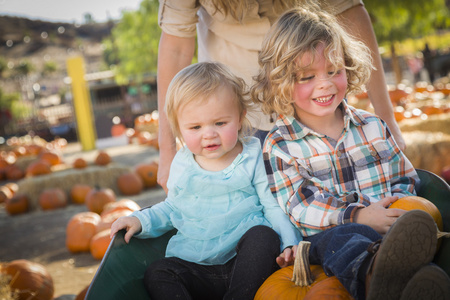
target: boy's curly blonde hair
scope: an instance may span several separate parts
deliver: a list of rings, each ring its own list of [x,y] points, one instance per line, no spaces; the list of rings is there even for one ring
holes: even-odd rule
[[[175,136],[183,142],[179,127],[178,118],[179,111],[186,105],[193,102],[201,103],[207,99],[221,88],[225,87],[230,89],[235,97],[236,104],[238,105],[242,120],[242,126],[238,136],[241,138],[250,134],[252,129],[250,123],[245,116],[250,107],[251,103],[247,87],[243,79],[239,78],[229,71],[227,67],[220,63],[214,62],[201,62],[189,66],[180,71],[172,80],[168,88],[166,96],[165,109],[171,129]]]
[[[300,57],[306,53],[310,53],[315,57],[317,48],[322,42],[325,46],[324,54],[326,58],[336,69],[345,68],[348,82],[347,95],[360,92],[369,78],[373,67],[369,48],[362,43],[356,40],[347,33],[338,23],[335,17],[322,9],[309,3],[309,5],[291,9],[282,14],[265,37],[259,57],[260,71],[258,75],[254,77],[256,83],[251,89],[251,95],[253,102],[261,105],[263,112],[269,115],[275,113],[293,117],[294,111],[292,93],[298,74],[303,72],[296,63]]]

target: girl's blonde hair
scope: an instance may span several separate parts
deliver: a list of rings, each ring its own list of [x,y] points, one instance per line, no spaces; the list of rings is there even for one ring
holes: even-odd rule
[[[356,40],[347,33],[338,23],[335,17],[309,1],[308,5],[291,9],[282,14],[266,36],[259,56],[260,72],[255,78],[255,83],[251,90],[252,101],[262,106],[262,111],[267,114],[275,113],[290,116],[294,115],[292,92],[298,76],[302,71],[296,62],[306,53],[311,53],[315,60],[316,50],[321,43],[325,45],[324,54],[327,60],[337,69],[345,68],[348,82],[346,94],[352,94],[360,92],[369,78],[373,68],[370,51],[363,43]]]
[[[228,88],[232,91],[242,119],[242,125],[239,134],[240,138],[251,134],[251,127],[250,123],[245,116],[250,107],[251,101],[249,98],[247,87],[243,79],[236,76],[230,71],[223,64],[215,62],[201,62],[189,66],[180,71],[173,79],[168,88],[165,105],[165,109],[172,131],[176,137],[183,141],[180,131],[178,120],[178,112],[186,105],[193,102],[201,103],[205,101],[222,87]]]

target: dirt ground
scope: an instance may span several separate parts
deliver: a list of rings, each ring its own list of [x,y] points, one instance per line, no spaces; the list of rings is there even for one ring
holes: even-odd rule
[[[60,299],[72,299],[91,282],[101,262],[93,258],[90,253],[72,254],[65,248],[65,231],[68,220],[75,214],[87,210],[84,205],[70,205],[66,208],[50,211],[43,211],[39,210],[15,216],[9,216],[1,205],[0,208],[0,235],[2,239],[0,243],[0,262],[6,262],[17,259],[27,259],[44,265],[53,277],[55,290],[54,297]],[[110,141],[102,144],[103,150],[110,154],[114,162],[131,167],[143,162],[149,162],[158,158],[158,153],[154,148],[138,145],[126,145],[118,146]],[[118,200],[125,198],[134,200],[142,207],[154,204],[164,200],[165,194],[161,187],[149,189],[138,195],[125,197],[117,194]],[[99,150],[87,151],[82,151],[80,144],[69,144],[63,152],[64,161],[68,166],[75,158],[84,157],[88,162],[93,160]]]

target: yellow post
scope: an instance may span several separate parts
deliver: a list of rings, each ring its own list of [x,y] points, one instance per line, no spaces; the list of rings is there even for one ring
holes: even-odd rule
[[[73,101],[77,123],[78,134],[83,150],[86,151],[95,149],[96,135],[94,124],[91,101],[87,85],[84,76],[85,72],[84,67],[84,62],[82,56],[80,56],[67,59],[67,68],[68,74],[71,79]]]

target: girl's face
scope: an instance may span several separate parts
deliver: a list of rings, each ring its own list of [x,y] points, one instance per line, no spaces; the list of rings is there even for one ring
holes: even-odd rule
[[[294,87],[293,93],[294,107],[297,118],[301,119],[302,123],[308,124],[310,122],[318,123],[324,121],[323,118],[335,116],[335,111],[344,98],[347,88],[347,78],[345,68],[337,69],[324,57],[324,45],[322,42],[316,49],[316,54],[314,58],[314,62],[311,64],[313,57],[312,53],[308,52],[299,58],[296,62],[304,71],[298,75],[297,81]],[[343,63],[343,57],[341,53],[342,59]]]
[[[194,101],[183,106],[178,111],[178,117],[180,132],[186,145],[194,155],[196,160],[202,168],[209,170],[220,170],[227,167],[242,150],[242,146],[238,141],[238,133],[241,128],[242,122],[242,117],[235,99],[234,95],[228,87],[221,87],[214,94],[201,101]]]

